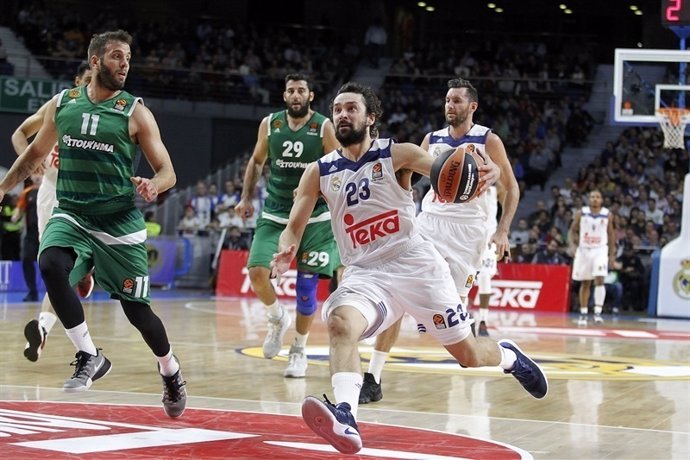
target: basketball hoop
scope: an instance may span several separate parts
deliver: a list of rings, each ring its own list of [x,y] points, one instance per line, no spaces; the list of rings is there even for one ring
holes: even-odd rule
[[[664,148],[677,149],[685,149],[684,138],[686,125],[690,122],[690,110],[682,108],[659,108],[656,113],[658,121],[664,134]]]

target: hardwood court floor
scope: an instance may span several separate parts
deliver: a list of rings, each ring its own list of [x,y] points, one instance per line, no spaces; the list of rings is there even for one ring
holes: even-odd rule
[[[492,338],[511,338],[542,365],[550,379],[550,392],[544,400],[532,399],[513,378],[495,369],[461,370],[430,337],[418,334],[413,320],[405,321],[398,345],[383,375],[384,400],[360,407],[358,421],[434,430],[515,447],[525,459],[690,459],[690,321],[625,317],[607,318],[605,324],[579,329],[570,315],[501,313],[491,312]],[[327,363],[327,333],[319,318],[309,339],[309,366],[307,379],[283,379],[288,342],[293,337],[294,327],[288,332],[282,354],[273,360],[262,359],[261,344],[267,329],[262,305],[255,300],[217,299],[208,296],[166,292],[154,295],[155,309],[165,324],[188,383],[188,408],[298,415],[304,395],[332,394]],[[41,305],[17,303],[6,297],[0,305],[0,363],[0,403],[11,401],[48,401],[160,406],[161,385],[154,360],[135,329],[131,327],[117,304],[101,296],[85,303],[87,319],[95,343],[113,363],[112,373],[97,382],[87,393],[65,394],[60,390],[63,380],[71,375],[74,350],[58,324],[39,362],[29,363],[23,356],[23,325],[37,314]],[[458,449],[455,458],[492,458],[492,454]],[[293,427],[306,436],[311,434],[297,417],[290,419]],[[361,349],[365,370],[371,346],[363,342]],[[208,453],[203,458],[237,458],[241,455]],[[418,444],[424,444],[425,432],[419,432]],[[394,438],[391,442],[404,446],[406,440]],[[361,430],[367,447],[368,441],[366,427]],[[4,431],[0,412],[0,443]],[[379,458],[418,458],[410,455]],[[320,438],[311,437],[309,443],[321,443]],[[329,458],[342,458],[333,452]],[[303,458],[318,458],[308,453]],[[115,458],[92,456],[82,458]]]

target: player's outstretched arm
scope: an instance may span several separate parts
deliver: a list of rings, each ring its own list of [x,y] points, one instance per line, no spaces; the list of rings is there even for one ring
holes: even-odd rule
[[[6,175],[0,183],[0,201],[6,193],[36,170],[40,166],[42,161],[49,153],[57,139],[57,130],[54,122],[56,103],[59,96],[55,96],[47,105],[45,114],[40,128],[33,142],[27,146],[25,150],[20,154]]]
[[[410,170],[429,177],[433,158],[422,148],[412,143],[391,144],[391,154],[393,161],[393,165],[396,171],[403,169]]]
[[[29,139],[39,131],[43,123],[43,121],[48,105],[53,101],[51,100],[42,105],[35,113],[25,119],[17,128],[13,133],[11,137],[11,141],[16,154],[19,155],[25,151],[29,144]]]

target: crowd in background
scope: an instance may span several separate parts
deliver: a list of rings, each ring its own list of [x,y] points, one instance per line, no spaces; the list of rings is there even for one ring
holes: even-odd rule
[[[587,47],[577,43],[487,40],[478,45],[432,41],[420,48],[408,47],[395,57],[378,93],[386,108],[379,135],[419,144],[425,134],[444,125],[443,110],[446,79],[453,77],[467,78],[478,88],[480,104],[474,120],[493,128],[505,144],[522,192],[535,188],[545,196],[527,216],[514,222],[510,238],[515,263],[571,264],[572,254],[568,248],[568,230],[577,211],[585,204],[588,191],[599,189],[615,220],[617,261],[607,282],[612,292],[609,301],[639,310],[646,306],[649,253],[679,235],[683,176],[689,170],[687,150],[663,150],[661,133],[657,129],[630,128],[610,142],[597,158],[548,192],[545,187],[551,173],[560,167],[564,147],[585,145],[595,122],[583,107],[590,95],[590,84],[595,64]],[[139,95],[281,106],[284,74],[297,71],[316,76],[316,92],[327,93],[355,70],[361,56],[357,40],[340,43],[329,30],[262,29],[246,24],[230,24],[181,18],[174,22],[140,22],[134,18],[122,22],[97,12],[94,18],[78,12],[68,15],[53,14],[50,8],[31,3],[19,12],[18,31],[31,51],[57,60],[44,61],[55,78],[69,79],[75,62],[81,59],[93,29],[125,28],[134,34],[133,52],[136,57],[127,88]],[[266,193],[265,184],[268,168],[253,194],[256,214],[245,220],[234,215],[242,189],[243,168],[238,168],[233,177],[221,183],[199,180],[180,214],[177,231],[182,237],[224,233],[224,248],[248,249]],[[20,226],[9,220],[17,197],[9,194],[3,203],[2,259],[18,259]],[[423,180],[414,192],[417,206],[426,191]],[[0,65],[6,56],[0,42]],[[236,161],[246,164],[248,153]]]
[[[94,31],[124,29],[136,37],[132,44],[133,62],[127,82],[128,89],[139,96],[231,103],[269,105],[281,105],[284,74],[300,72],[316,76],[315,89],[320,93],[334,86],[338,78],[346,77],[354,68],[360,52],[358,44],[354,41],[343,46],[339,37],[330,29],[306,29],[287,26],[266,28],[259,25],[193,18],[182,15],[158,21],[154,18],[116,17],[111,12],[81,11],[68,15],[55,13],[59,6],[44,5],[34,2],[26,5],[19,13],[17,28],[26,45],[35,55],[40,56],[42,65],[57,79],[71,80],[73,70],[84,57],[86,47]]]

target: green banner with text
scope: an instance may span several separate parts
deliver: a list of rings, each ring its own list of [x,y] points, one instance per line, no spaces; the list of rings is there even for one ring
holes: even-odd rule
[[[33,113],[56,94],[64,89],[73,87],[73,83],[68,81],[63,81],[43,79],[0,77],[0,111],[8,112]]]

